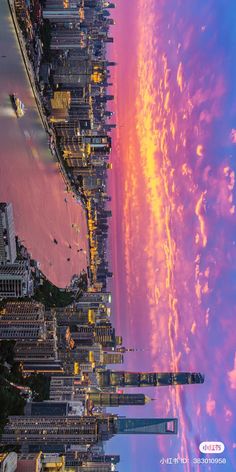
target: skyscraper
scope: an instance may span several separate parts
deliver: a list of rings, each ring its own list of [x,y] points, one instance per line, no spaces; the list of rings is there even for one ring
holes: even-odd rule
[[[12,203],[0,203],[0,264],[10,263],[14,263],[16,258],[16,247],[15,230],[14,225]]]
[[[9,263],[5,265],[0,265],[0,297],[5,298],[16,298],[28,296],[32,296],[34,291],[34,285],[32,276],[30,268],[25,260],[13,263]]]
[[[98,418],[89,416],[41,416],[37,417],[33,416],[10,416],[1,439],[1,443],[11,445],[18,444],[23,447],[34,446],[35,452],[42,450],[43,452],[48,450],[49,447],[52,452],[59,446],[62,452],[67,446],[76,445],[92,445],[109,438],[115,434],[115,417],[110,416]]]
[[[173,418],[120,418],[115,415],[102,415],[100,416],[38,416],[10,416],[2,435],[1,443],[11,445],[17,444],[21,446],[34,446],[36,450],[46,451],[48,447],[52,448],[58,446],[65,450],[68,446],[75,445],[92,445],[108,439],[117,434],[177,434],[178,419]]]
[[[108,364],[120,364],[124,362],[124,358],[122,354],[123,353],[117,352],[103,352],[102,356],[102,360],[103,364],[107,365]]]
[[[115,407],[129,405],[136,405],[134,406],[143,405],[151,400],[146,395],[133,393],[129,394],[125,393],[116,393],[102,392],[96,391],[98,392],[92,392],[88,391],[86,395],[89,401],[96,405],[107,407]]]
[[[204,383],[204,377],[201,373],[179,372],[148,373],[136,372],[117,371],[98,369],[97,372],[97,377],[98,383],[100,387],[118,386],[125,387],[139,387],[162,386],[193,384]]]
[[[33,302],[8,302],[0,313],[0,339],[30,340],[35,339],[46,339],[45,307],[41,303]]]
[[[117,434],[177,434],[178,430],[178,419],[173,419],[143,418],[117,418]]]
[[[68,375],[61,376],[52,376],[50,383],[50,401],[79,401],[84,397],[86,387],[81,384],[81,377],[78,375],[74,375],[66,376]]]

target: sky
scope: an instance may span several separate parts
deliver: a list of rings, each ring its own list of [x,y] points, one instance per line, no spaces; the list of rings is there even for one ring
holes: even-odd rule
[[[200,371],[205,374],[205,384],[201,385],[162,389],[149,394],[157,400],[142,408],[125,410],[127,415],[179,417],[179,432],[177,438],[160,437],[115,439],[107,446],[116,453],[117,447],[123,450],[120,471],[165,470],[168,466],[160,466],[161,457],[188,458],[189,464],[172,466],[177,470],[215,470],[216,465],[193,465],[193,457],[200,457],[198,448],[201,441],[215,440],[224,442],[227,465],[218,467],[231,471],[236,469],[235,403],[236,375],[236,359],[234,326],[236,291],[235,171],[236,167],[236,68],[235,64],[236,20],[236,5],[234,1],[208,0],[177,1],[131,0],[124,2],[117,0],[116,10],[112,12],[116,23],[113,28],[114,42],[111,54],[117,65],[112,71],[116,128],[113,138],[112,169],[110,180],[113,213],[111,239],[113,273],[113,308],[117,332],[122,334],[127,347],[142,348],[146,351],[126,356],[125,368],[132,370],[167,371]]]

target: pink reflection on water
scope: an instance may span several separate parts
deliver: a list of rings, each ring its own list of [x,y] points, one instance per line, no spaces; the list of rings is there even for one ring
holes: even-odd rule
[[[50,157],[46,144],[41,142],[41,135],[25,126],[24,117],[20,122],[14,117],[5,118],[4,123],[9,120],[8,126],[5,127],[5,139],[1,148],[1,161],[0,178],[1,182],[0,201],[12,201],[14,210],[16,232],[32,254],[33,258],[40,262],[42,270],[54,284],[62,287],[68,284],[72,275],[79,272],[87,266],[87,241],[86,236],[87,230],[85,214],[80,204],[67,191],[57,165]],[[59,243],[54,245],[54,237]]]
[[[66,193],[62,177],[48,147],[48,139],[40,120],[22,59],[9,12],[7,1],[1,2],[0,29],[0,58],[1,72],[0,95],[0,138],[1,142],[0,153],[1,162],[0,173],[0,200],[13,202],[16,232],[34,258],[40,262],[42,271],[57,285],[62,287],[68,284],[72,275],[79,272],[87,266],[87,231],[85,214],[81,206],[71,195]],[[26,110],[25,116],[18,121],[11,106],[9,94],[15,92],[24,103]],[[59,244],[53,244],[54,237]]]

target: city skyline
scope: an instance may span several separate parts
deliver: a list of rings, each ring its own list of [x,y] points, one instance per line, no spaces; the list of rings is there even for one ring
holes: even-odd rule
[[[1,236],[2,278],[1,297],[2,301],[0,336],[2,340],[2,355],[3,383],[28,399],[23,411],[23,401],[17,410],[9,406],[6,410],[1,433],[1,448],[11,448],[17,444],[24,453],[63,453],[66,458],[74,444],[94,457],[93,447],[117,434],[177,435],[178,418],[127,418],[106,414],[103,406],[144,405],[150,400],[146,395],[121,393],[118,389],[124,385],[118,376],[114,385],[104,385],[100,375],[110,373],[104,369],[106,362],[123,363],[126,350],[122,345],[122,336],[117,335],[110,319],[110,295],[107,291],[107,280],[113,276],[107,257],[108,220],[113,214],[107,205],[110,199],[107,189],[107,174],[112,166],[108,161],[111,150],[111,139],[108,134],[116,125],[107,123],[110,114],[106,107],[115,97],[107,91],[110,75],[109,68],[116,64],[106,60],[106,43],[113,43],[113,38],[109,34],[109,28],[114,22],[105,8],[114,8],[113,4],[86,0],[81,3],[79,13],[74,5],[55,4],[50,0],[41,8],[33,9],[22,0],[9,3],[13,22],[42,124],[49,136],[48,143],[51,154],[57,156],[61,173],[66,182],[67,189],[74,193],[86,212],[88,235],[89,257],[87,271],[73,277],[69,291],[72,301],[59,305],[59,291],[52,301],[52,291],[47,296],[45,290],[49,282],[15,233],[11,204],[2,203]],[[50,402],[29,401],[40,395],[47,400],[46,387],[38,394],[39,385],[32,387],[44,375],[48,382],[52,374],[69,375],[68,380],[63,378],[61,386],[69,388],[65,397],[70,402],[58,403],[55,399],[55,392],[50,390]],[[135,376],[149,379],[148,383],[160,384],[199,383],[198,374],[151,374]],[[17,119],[23,119],[26,111],[24,104],[14,92],[8,96]],[[22,280],[20,289],[16,283],[16,277],[24,265],[32,279],[32,287],[28,289],[28,280]],[[40,299],[46,304],[24,301],[26,297]],[[41,29],[33,26],[32,16],[41,23]],[[10,454],[1,458],[3,462],[12,459]],[[12,362],[18,362],[15,367],[18,377],[14,375]],[[40,42],[43,35],[45,45],[40,51]],[[81,459],[82,468],[86,467],[85,458]],[[52,243],[58,246],[58,239],[54,237]],[[146,385],[143,379],[139,386]],[[78,29],[78,15],[81,24]],[[11,359],[8,365],[4,359]],[[36,45],[33,52],[33,40]],[[38,460],[34,454],[32,460]]]
[[[234,417],[235,363],[233,320],[235,312],[235,136],[236,122],[233,54],[236,40],[234,29],[236,10],[231,0],[226,9],[222,0],[193,1],[187,8],[184,0],[169,5],[165,2],[142,0],[103,2],[91,0],[81,0],[76,11],[74,3],[50,0],[42,7],[24,7],[24,1],[16,0],[17,15],[26,8],[27,39],[25,43],[40,71],[46,116],[39,109],[39,90],[33,98],[6,3],[2,7],[10,53],[1,50],[3,77],[0,114],[3,123],[2,182],[0,201],[13,204],[16,232],[23,245],[41,265],[42,271],[58,287],[66,287],[74,275],[73,296],[78,292],[78,275],[83,268],[90,286],[74,309],[45,310],[39,321],[36,314],[23,313],[11,326],[11,312],[1,313],[0,338],[16,340],[14,354],[27,375],[36,372],[58,376],[60,400],[74,396],[89,413],[105,407],[119,405],[118,414],[133,418],[179,418],[178,436],[173,437],[114,437],[106,446],[106,453],[123,451],[119,467],[129,472],[139,468],[154,471],[164,458],[187,458],[186,464],[174,462],[177,470],[191,471],[193,458],[205,458],[199,451],[199,443],[209,440],[220,441],[225,445],[226,468],[233,468],[235,461]],[[8,238],[8,249],[2,257],[1,279],[11,278],[21,270],[23,292],[14,281],[13,296],[33,294],[28,254],[22,267],[15,261],[12,232],[0,228],[0,244]],[[39,67],[41,51],[37,28],[32,28],[30,14],[51,27],[50,48],[46,50],[47,60]],[[10,86],[25,104],[26,115],[17,119],[5,92]],[[16,60],[15,75],[6,87],[8,74],[13,68],[13,55]],[[140,398],[131,388],[135,385],[146,386]],[[120,391],[99,392],[97,383],[103,388],[116,388]],[[53,379],[52,389],[53,401],[59,401]],[[174,385],[163,389],[149,387],[157,384]],[[205,373],[205,384],[182,386],[177,384],[203,383]],[[35,51],[30,46],[34,33]],[[66,374],[68,384],[59,381]],[[30,316],[35,325],[28,329]],[[14,165],[9,166],[9,154]],[[9,286],[8,280],[1,293]]]

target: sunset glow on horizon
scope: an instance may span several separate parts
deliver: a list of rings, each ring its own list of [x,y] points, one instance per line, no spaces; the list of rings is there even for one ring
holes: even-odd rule
[[[113,174],[110,179],[113,195],[113,232],[112,241],[115,301],[114,307],[117,329],[125,330],[125,343],[135,347],[147,347],[147,352],[135,359],[130,357],[127,361],[127,368],[158,371],[175,370],[203,371],[206,375],[205,386],[181,387],[158,393],[161,403],[157,402],[148,410],[150,415],[172,415],[180,417],[179,440],[172,444],[171,450],[183,457],[198,456],[199,437],[204,441],[208,437],[223,441],[227,446],[227,455],[233,460],[232,430],[233,426],[234,352],[235,348],[232,332],[232,320],[235,313],[235,268],[236,254],[234,229],[235,225],[235,130],[232,125],[236,120],[235,110],[229,100],[231,77],[228,70],[224,47],[217,49],[218,39],[216,28],[218,11],[213,12],[213,2],[196,4],[186,9],[181,0],[175,3],[175,9],[163,1],[157,3],[153,0],[137,0],[125,5],[117,4],[114,54],[118,64],[113,76],[117,127],[113,140]],[[157,438],[157,450],[168,452],[170,445],[166,438]],[[186,464],[186,470],[191,471],[191,464]],[[215,33],[210,40],[212,28]]]

